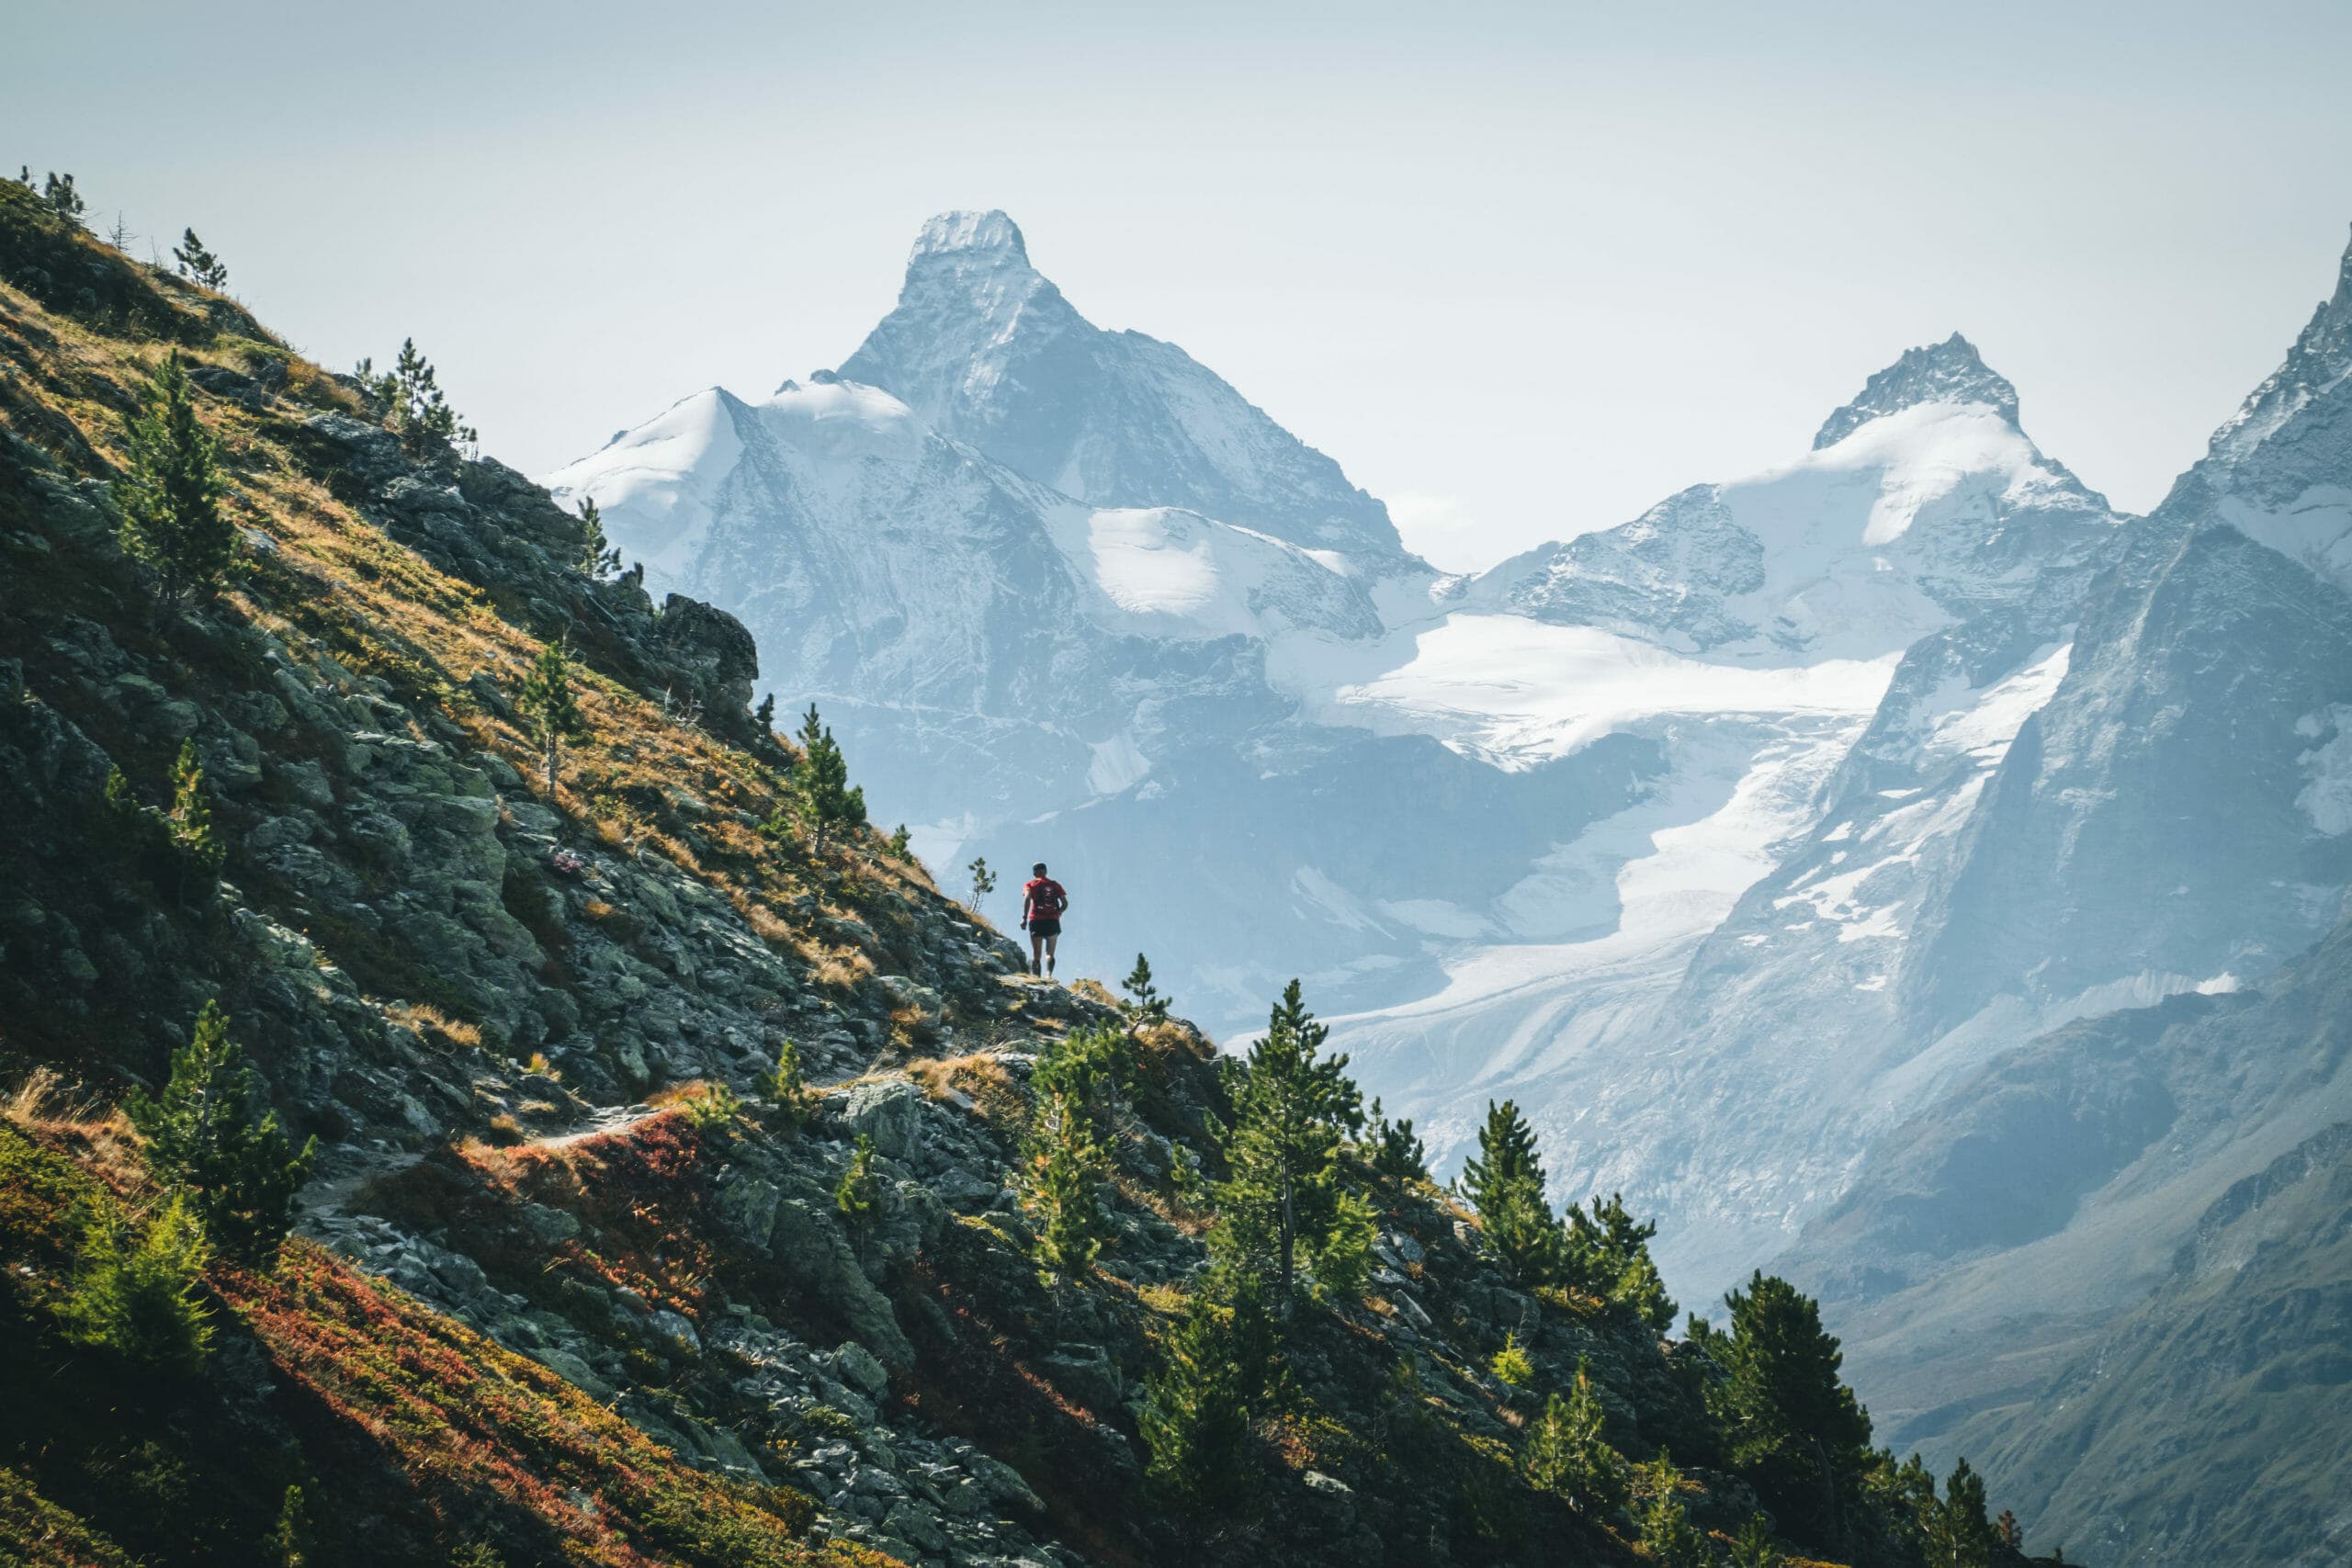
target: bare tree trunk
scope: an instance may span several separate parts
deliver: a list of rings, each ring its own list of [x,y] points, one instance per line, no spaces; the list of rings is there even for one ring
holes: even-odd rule
[[[549,806],[554,807],[557,803],[557,791],[560,740],[551,735],[545,747],[545,773],[547,795]]]

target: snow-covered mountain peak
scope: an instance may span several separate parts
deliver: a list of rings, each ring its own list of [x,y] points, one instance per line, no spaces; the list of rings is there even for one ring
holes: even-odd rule
[[[1794,461],[1727,484],[1694,486],[1620,527],[1544,547],[1502,563],[1464,589],[1464,601],[1558,624],[1584,624],[1744,664],[1884,658],[1939,628],[1998,603],[2064,613],[2110,554],[2118,515],[2062,465],[2041,454],[2017,425],[2015,390],[1960,336],[1907,353],[1826,424],[1814,448]]]
[[[841,376],[888,390],[933,429],[1022,475],[1101,508],[1184,508],[1311,548],[1332,548],[1396,561],[1404,552],[1384,506],[1350,483],[1335,462],[1304,444],[1180,347],[1140,333],[1105,331],[1087,320],[1029,261],[1020,229],[1001,211],[943,213],[923,225],[897,305],[840,368]]]
[[[1956,332],[1941,343],[1908,349],[1892,365],[1871,376],[1855,400],[1834,412],[1818,430],[1812,446],[1816,451],[1836,445],[1871,421],[1928,403],[1982,404],[1995,409],[2012,424],[2018,418],[2018,397],[2013,384],[1985,365],[1973,344]]]
[[[954,210],[935,215],[923,224],[910,259],[910,267],[936,256],[954,254],[1025,267],[1029,264],[1024,239],[1019,226],[1001,209],[983,211]]]

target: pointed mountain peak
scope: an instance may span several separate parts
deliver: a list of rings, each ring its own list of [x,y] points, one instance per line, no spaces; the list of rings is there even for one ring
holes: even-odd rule
[[[924,222],[909,261],[911,267],[932,257],[953,256],[965,261],[994,261],[1003,265],[1028,265],[1024,239],[1017,224],[1000,209],[984,211],[957,210],[938,214]]]
[[[2280,367],[2254,390],[2237,412],[2214,434],[2209,456],[2229,461],[2242,460],[2314,399],[2352,371],[2352,246],[2346,246],[2333,295],[2322,301],[2290,349]]]
[[[1834,412],[1818,431],[1813,444],[1815,451],[1833,446],[1871,420],[1930,402],[1973,403],[1993,407],[2014,425],[2018,416],[2018,396],[2011,383],[1985,365],[1972,343],[1956,332],[1939,344],[1908,349],[1892,365],[1871,377],[1860,395]]]

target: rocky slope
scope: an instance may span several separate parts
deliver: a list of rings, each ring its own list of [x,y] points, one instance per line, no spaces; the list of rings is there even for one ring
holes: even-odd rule
[[[1617,1448],[1679,1459],[1675,1493],[1705,1528],[1737,1529],[1755,1506],[1703,1393],[1719,1369],[1598,1297],[1511,1289],[1474,1224],[1426,1182],[1380,1187],[1371,1291],[1301,1312],[1218,1522],[1179,1522],[1142,1483],[1141,1387],[1204,1264],[1202,1175],[1218,1175],[1226,1089],[1199,1032],[1121,1013],[1099,987],[1032,982],[1008,945],[869,829],[820,849],[790,822],[803,761],[744,711],[756,671],[741,625],[701,604],[585,575],[578,519],[508,469],[391,434],[377,391],[304,363],[232,302],[133,264],[0,185],[0,775],[12,830],[0,844],[0,1553],[44,1563],[527,1563],[1633,1562],[1634,1524],[1531,1489],[1513,1459],[1531,1398],[1590,1368]],[[216,1342],[200,1374],[135,1371],[76,1328],[75,1304],[117,1230],[151,1224],[163,1198],[113,1100],[161,1076],[200,1005],[220,998],[277,1116],[322,1148],[276,1268],[212,1263],[196,1287]],[[122,420],[167,346],[187,356],[241,538],[224,593],[173,609],[116,543]],[[1075,1279],[1040,1277],[1023,1156],[1036,1063],[1085,1024],[1123,1030],[1135,1079],[1111,1138],[1110,1248]],[[514,707],[524,671],[559,637],[576,657],[584,726],[550,791]],[[185,742],[228,854],[217,878],[143,827]],[[1842,1556],[1902,1568],[1919,1560],[1911,1506],[1889,1489],[1849,1504]],[[789,1039],[819,1089],[804,1126],[768,1077]],[[862,1218],[837,1193],[861,1157],[876,1186]],[[1531,1358],[1518,1393],[1490,1371],[1506,1342]]]

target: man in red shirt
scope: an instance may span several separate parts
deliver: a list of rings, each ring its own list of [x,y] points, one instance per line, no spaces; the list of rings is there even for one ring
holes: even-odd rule
[[[1022,925],[1029,933],[1032,946],[1031,974],[1048,976],[1053,974],[1061,916],[1070,903],[1063,886],[1049,877],[1045,862],[1034,864],[1032,880],[1024,884]]]

